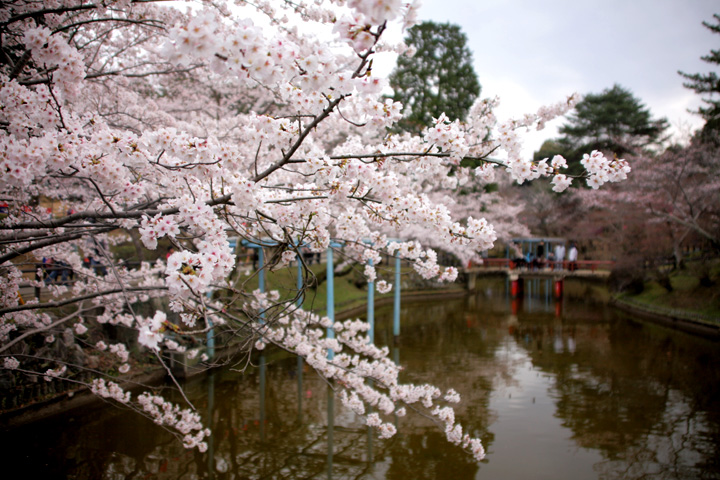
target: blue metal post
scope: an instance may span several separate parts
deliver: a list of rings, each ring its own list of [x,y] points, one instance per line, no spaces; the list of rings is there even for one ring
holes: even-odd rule
[[[260,356],[260,428],[260,437],[261,441],[265,442],[266,433],[265,429],[266,411],[266,372],[267,366],[264,351]]]
[[[258,249],[258,260],[259,284],[259,288],[261,292],[265,292],[265,281],[264,260],[264,252],[261,246]]]
[[[206,335],[207,340],[207,344],[206,353],[209,359],[214,358],[215,351],[214,332],[214,326],[212,321],[208,317],[208,326],[210,327]]]
[[[301,292],[303,286],[302,263],[301,258],[299,253],[297,256],[297,279],[296,284],[298,292]],[[296,306],[301,309],[303,302],[303,295],[299,295]]]
[[[396,338],[400,335],[400,303],[401,287],[400,274],[401,260],[398,254],[396,252],[395,257],[395,288],[394,305],[393,328],[393,333]]]
[[[297,374],[298,396],[298,422],[301,423],[302,415],[302,406],[303,384],[303,358],[298,355],[297,358]],[[302,263],[300,253],[297,256],[297,286],[298,292],[301,292],[303,286]],[[301,309],[303,302],[303,296],[299,295],[296,306]]]
[[[369,326],[368,335],[370,343],[374,343],[374,282],[368,282],[368,289],[367,312],[367,319]],[[373,266],[373,262],[374,261],[370,260],[368,265]]]
[[[208,376],[208,384],[207,417],[211,426],[212,426],[212,421],[214,409],[215,378],[215,371],[210,369]],[[208,471],[213,472],[215,471],[214,464],[215,457],[214,452],[214,439],[211,435],[206,441],[208,445],[208,452],[207,459]]]
[[[334,276],[333,253],[332,246],[329,246],[327,252],[327,259],[326,268],[327,276],[326,280],[327,286],[326,312],[329,319],[334,323],[335,316],[334,313]],[[335,338],[334,330],[332,326],[327,328],[326,333],[326,338]],[[328,351],[328,359],[332,360],[334,356],[334,351]]]
[[[258,246],[258,281],[259,289],[263,294],[266,290],[265,280],[264,259],[264,252],[262,246]],[[260,312],[260,323],[264,323],[265,316],[265,312]]]
[[[328,384],[327,391],[327,422],[328,426],[327,435],[327,476],[328,480],[332,479],[333,464],[334,446],[334,391]]]
[[[549,303],[551,287],[550,279],[545,279],[545,303],[546,311],[547,311],[549,307]]]

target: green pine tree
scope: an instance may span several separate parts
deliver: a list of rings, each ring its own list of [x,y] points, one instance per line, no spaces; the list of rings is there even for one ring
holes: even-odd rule
[[[650,110],[628,90],[616,84],[611,89],[605,89],[601,94],[587,94],[577,105],[574,113],[568,117],[569,122],[560,127],[559,132],[564,136],[560,139],[561,143],[572,146],[576,155],[596,150],[623,156],[627,154],[639,153],[645,148],[658,143],[664,140],[663,133],[669,126],[666,119],[652,120]]]
[[[679,71],[678,73],[689,81],[683,84],[685,87],[693,90],[698,94],[705,95],[702,100],[709,105],[705,107],[700,107],[696,113],[700,114],[706,121],[702,131],[702,137],[708,139],[712,138],[717,140],[720,133],[720,98],[714,97],[716,95],[720,96],[720,78],[716,72],[689,74]],[[709,55],[700,57],[705,62],[716,65],[720,65],[720,50],[711,50]],[[720,33],[720,15],[714,14],[713,16],[717,24],[713,25],[707,22],[703,22],[704,26],[714,33]]]
[[[396,68],[390,76],[390,84],[394,91],[393,100],[402,102],[405,108],[404,117],[400,124],[400,128],[406,131],[419,132],[425,127],[430,125],[433,117],[437,118],[443,112],[451,119],[464,119],[475,100],[479,96],[481,87],[472,65],[472,54],[467,45],[466,35],[461,31],[459,26],[447,23],[440,24],[426,21],[409,29],[406,43],[416,49],[414,57],[400,56]]]

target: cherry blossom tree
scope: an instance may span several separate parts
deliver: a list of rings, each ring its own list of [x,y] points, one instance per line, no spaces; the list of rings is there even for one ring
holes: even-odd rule
[[[628,181],[598,192],[584,191],[577,192],[582,204],[576,213],[576,237],[602,238],[611,252],[621,260],[621,264],[631,264],[633,269],[642,270],[644,265],[664,267],[669,258],[673,258],[674,268],[683,267],[683,246],[705,244],[717,253],[720,242],[720,213],[718,147],[712,142],[706,142],[698,135],[687,147],[673,147],[658,156],[641,156],[629,158],[635,172]],[[659,268],[653,273],[667,288],[671,288],[664,268]]]
[[[716,250],[720,250],[720,162],[718,161],[720,150],[715,143],[695,138],[687,147],[670,149],[656,159],[643,157],[635,163],[642,172],[635,181],[642,186],[637,198],[639,204],[645,206],[654,219],[671,225],[674,241],[674,255],[679,264],[680,256],[679,247],[685,237],[692,233],[705,240]]]
[[[133,344],[163,367],[170,355],[202,356],[208,333],[260,350],[270,343],[301,357],[334,385],[345,405],[361,415],[372,405],[366,422],[386,437],[395,433],[387,415],[403,415],[407,407],[424,411],[444,428],[448,439],[482,459],[484,447],[456,424],[451,404],[459,400],[455,391],[443,392],[430,385],[402,385],[387,351],[368,342],[365,322],[337,322],[300,309],[276,292],[249,291],[231,276],[236,259],[229,236],[273,246],[275,254],[265,268],[275,268],[298,258],[300,246],[320,252],[339,240],[344,257],[365,265],[370,278],[381,253],[402,256],[424,277],[453,281],[458,270],[439,266],[436,253],[416,240],[432,238],[436,245],[473,252],[490,248],[498,235],[487,219],[468,214],[456,219],[436,191],[487,181],[498,171],[519,182],[550,175],[557,190],[564,190],[572,179],[561,173],[565,159],[530,161],[520,156],[520,134],[572,109],[576,97],[500,125],[492,113],[493,101],[476,101],[464,123],[441,115],[416,136],[388,134],[403,106],[380,96],[386,81],[371,75],[371,62],[378,51],[404,52],[406,46],[385,41],[386,30],[408,28],[414,23],[419,2],[340,0],[305,2],[202,2],[180,7],[150,0],[6,2],[0,15],[0,190],[5,204],[0,226],[0,351],[5,372],[85,384],[97,395],[138,411],[178,435],[186,447],[205,450],[208,432],[192,405],[176,405],[148,390],[135,396],[98,370],[86,381],[77,372],[90,371],[86,355],[103,350],[120,374],[131,372]],[[24,270],[35,270],[43,257],[73,272],[72,283],[48,285],[49,296],[25,300],[18,294]],[[584,175],[593,186],[624,179],[629,168],[623,160],[609,160],[595,152],[586,158]],[[133,237],[145,253],[170,244],[174,251],[158,261],[130,269],[115,247]],[[140,311],[139,303],[163,298],[168,308]],[[102,327],[125,332],[114,339],[92,337]],[[61,207],[48,211],[42,199],[50,199]],[[424,232],[411,239],[402,233],[412,228]],[[73,351],[57,345],[70,338]]]

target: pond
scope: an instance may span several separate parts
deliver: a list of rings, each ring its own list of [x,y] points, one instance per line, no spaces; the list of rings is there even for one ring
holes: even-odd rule
[[[505,280],[483,281],[476,295],[458,299],[442,299],[402,305],[402,332],[396,346],[392,338],[392,307],[377,309],[376,343],[391,345],[391,356],[405,368],[402,380],[456,389],[463,398],[455,412],[466,429],[483,440],[488,456],[480,463],[445,440],[444,433],[427,419],[412,413],[395,419],[399,434],[389,440],[380,440],[365,427],[361,419],[343,407],[320,378],[294,359],[271,354],[257,361],[263,365],[243,374],[228,368],[187,382],[188,396],[211,423],[214,432],[206,454],[186,450],[169,434],[136,414],[111,407],[87,408],[4,432],[0,441],[4,470],[24,478],[129,479],[246,479],[571,479],[649,479],[720,478],[720,344],[640,321],[614,311],[595,299],[590,286],[566,284],[565,299],[555,302],[549,285],[542,281],[528,284],[522,298],[510,301]]]

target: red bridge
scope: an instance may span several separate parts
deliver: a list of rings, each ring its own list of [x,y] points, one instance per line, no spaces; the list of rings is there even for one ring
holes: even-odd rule
[[[550,261],[546,262],[540,267],[535,268],[524,264],[520,266],[510,259],[506,258],[486,258],[481,265],[472,264],[464,269],[468,290],[474,290],[477,277],[485,275],[506,275],[510,281],[511,294],[513,298],[517,297],[523,290],[524,279],[531,278],[539,278],[552,279],[554,283],[554,290],[556,298],[562,298],[564,287],[564,279],[568,277],[593,278],[605,278],[609,276],[613,261],[584,260],[572,262],[566,261],[560,262]]]

